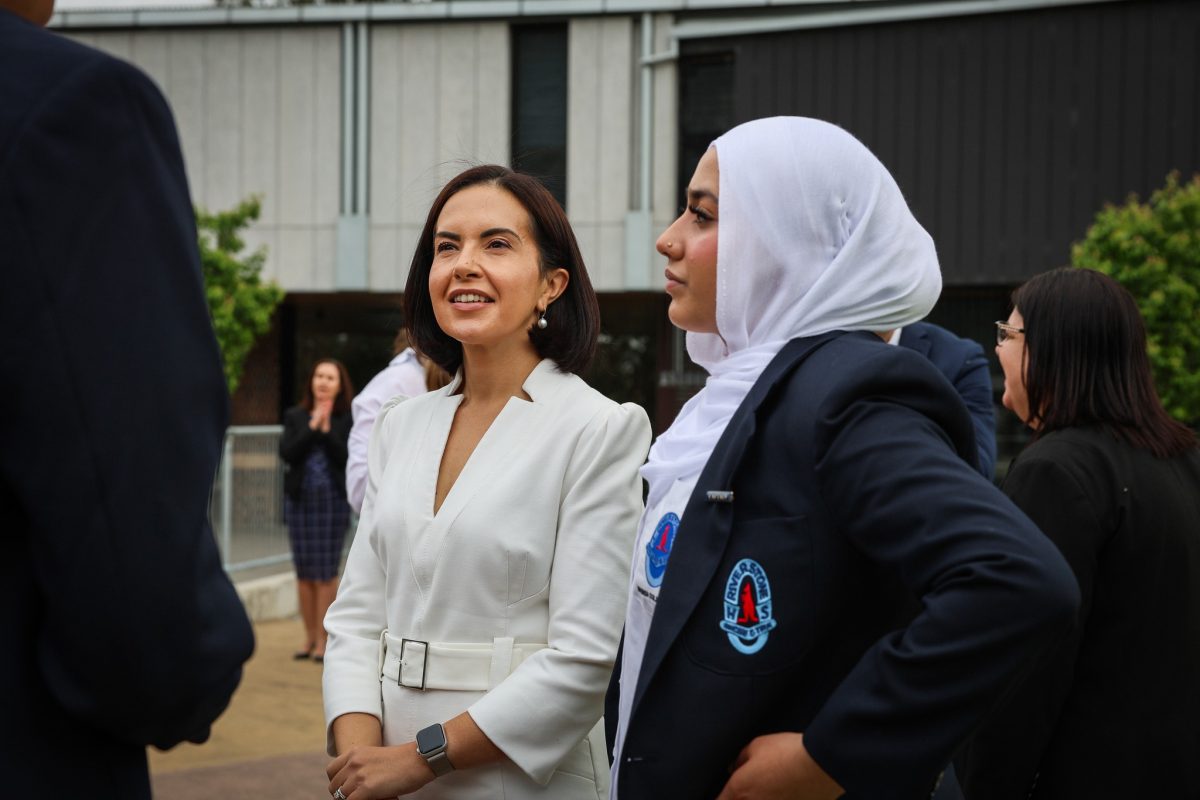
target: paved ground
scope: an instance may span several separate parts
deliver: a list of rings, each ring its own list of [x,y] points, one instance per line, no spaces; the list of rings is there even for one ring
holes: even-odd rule
[[[227,710],[214,726],[210,740],[202,745],[184,744],[166,753],[150,750],[151,775],[155,800],[324,800],[328,797],[324,772],[324,724],[321,700],[321,667],[310,661],[293,661],[290,654],[301,638],[301,626],[297,619],[256,623],[257,648],[244,673],[243,681]]]

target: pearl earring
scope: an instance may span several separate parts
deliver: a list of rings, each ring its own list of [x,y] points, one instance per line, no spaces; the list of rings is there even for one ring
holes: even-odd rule
[[[536,325],[539,330],[544,330],[548,327],[548,323],[545,316],[545,311],[543,310],[539,312],[540,314],[538,321],[537,319]]]

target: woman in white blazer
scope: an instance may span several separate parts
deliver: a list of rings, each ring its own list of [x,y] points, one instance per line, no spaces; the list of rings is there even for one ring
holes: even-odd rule
[[[384,406],[371,438],[365,504],[339,593],[325,620],[329,636],[323,687],[331,756],[329,792],[337,800],[368,800],[412,793],[422,798],[607,798],[607,761],[599,718],[622,627],[632,542],[642,507],[638,469],[649,447],[650,425],[641,407],[611,402],[576,377],[594,353],[599,326],[598,306],[573,234],[561,207],[538,181],[502,167],[472,167],[449,182],[432,205],[412,262],[405,293],[406,319],[414,346],[457,377],[441,390]]]

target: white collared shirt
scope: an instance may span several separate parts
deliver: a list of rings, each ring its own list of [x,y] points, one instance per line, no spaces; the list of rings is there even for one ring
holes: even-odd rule
[[[427,391],[424,370],[412,348],[407,348],[391,360],[388,365],[373,378],[354,399],[352,405],[353,426],[349,437],[347,462],[345,471],[347,496],[348,501],[356,513],[361,511],[367,478],[367,455],[371,432],[380,409],[391,398],[399,396],[408,398],[423,394]]]

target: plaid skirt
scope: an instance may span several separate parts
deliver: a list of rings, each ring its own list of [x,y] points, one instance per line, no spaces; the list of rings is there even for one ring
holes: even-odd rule
[[[306,461],[300,495],[297,499],[284,495],[284,516],[288,531],[293,560],[298,579],[324,581],[337,577],[350,513],[349,505],[334,485],[324,451],[317,447]]]

